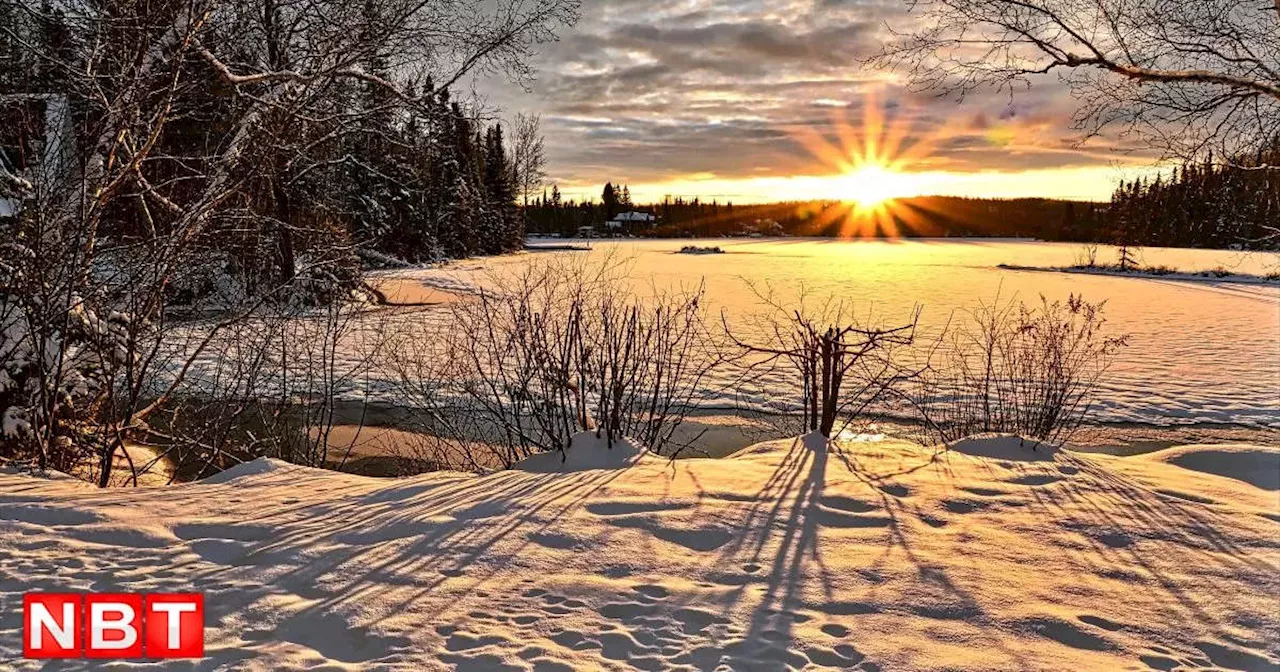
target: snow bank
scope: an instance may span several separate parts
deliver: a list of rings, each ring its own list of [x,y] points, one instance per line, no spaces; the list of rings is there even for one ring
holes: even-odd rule
[[[1029,439],[1015,435],[980,435],[953,442],[947,446],[949,451],[976,457],[1004,460],[1021,461],[1053,461],[1057,452],[1057,448],[1034,439]]]
[[[1186,447],[1144,459],[1055,452],[1049,460],[1011,436],[955,443],[948,453],[893,441],[834,444],[810,436],[759,444],[723,460],[650,458],[629,443],[605,452],[591,437],[578,437],[564,464],[527,462],[520,468],[477,477],[452,473],[384,481],[255,460],[200,484],[104,492],[26,476],[0,474],[0,659],[18,670],[40,667],[19,657],[21,594],[26,591],[201,591],[207,604],[206,669],[553,670],[1018,670],[1273,669],[1280,658],[1280,586],[1276,564],[1278,511],[1274,492],[1176,465],[1272,453],[1248,446]]]
[[[206,484],[221,484],[232,483],[245,477],[270,473],[283,469],[299,469],[303,468],[277,459],[264,457],[241,463],[200,481]]]
[[[27,476],[33,479],[32,487],[36,487],[40,484],[34,479],[41,479],[66,483],[75,484],[85,488],[93,488],[91,484],[60,471],[49,469],[41,471],[35,465],[15,464],[0,464],[0,475],[11,476]]]
[[[826,453],[830,445],[826,438],[816,432],[812,432],[795,439],[790,439],[762,442],[744,448],[730,455],[727,459],[751,459],[755,460],[775,458],[782,454],[787,454],[797,451],[805,451],[822,454]]]
[[[611,448],[603,436],[598,436],[593,432],[580,432],[572,437],[570,448],[562,452],[553,452],[537,454],[524,459],[516,464],[514,468],[528,472],[542,473],[569,472],[600,469],[621,469],[634,465],[639,461],[657,459],[647,454],[646,450],[628,439],[615,440]]]
[[[1253,285],[1273,285],[1280,284],[1280,278],[1273,276],[1264,276],[1241,273],[1235,273],[1219,269],[1196,271],[1179,271],[1162,267],[1141,267],[1125,270],[1113,265],[1040,267],[1011,264],[999,264],[999,268],[1018,271],[1066,273],[1117,277],[1127,277],[1169,281]]]
[[[1280,448],[1233,444],[1218,445],[1190,445],[1171,448],[1143,455],[1142,459],[1170,464],[1191,470],[1221,476],[1243,482],[1262,489],[1273,491],[1280,490]]]

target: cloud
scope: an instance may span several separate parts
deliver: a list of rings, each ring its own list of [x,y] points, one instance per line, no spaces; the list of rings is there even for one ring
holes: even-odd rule
[[[1073,105],[1069,91],[1055,79],[1045,78],[1011,104],[1007,94],[973,95],[961,104],[906,91],[896,75],[867,68],[864,62],[887,38],[886,21],[900,27],[908,20],[903,3],[886,0],[750,0],[730,3],[701,0],[599,0],[584,4],[581,23],[538,55],[538,78],[526,90],[490,80],[477,85],[490,101],[507,111],[541,112],[552,179],[573,184],[613,181],[656,183],[694,174],[712,174],[721,179],[827,174],[836,169],[815,158],[797,139],[798,131],[836,138],[842,123],[859,127],[864,105],[874,105],[890,117],[907,145],[926,143],[931,151],[920,160],[919,170],[974,172],[1105,166],[1117,157],[1104,151],[1080,151],[1071,146],[1070,116]]]

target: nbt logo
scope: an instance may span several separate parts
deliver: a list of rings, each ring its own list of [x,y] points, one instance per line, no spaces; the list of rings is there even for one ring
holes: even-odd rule
[[[202,594],[192,593],[177,594],[28,593],[23,598],[23,655],[29,658],[107,658],[132,659],[198,658],[203,656],[204,603]]]

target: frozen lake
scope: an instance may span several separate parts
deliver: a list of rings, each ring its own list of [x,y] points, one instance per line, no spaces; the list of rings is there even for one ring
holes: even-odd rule
[[[1130,336],[1103,388],[1096,420],[1172,424],[1199,422],[1232,423],[1280,427],[1280,287],[1008,270],[997,265],[1059,266],[1077,263],[1083,251],[1079,244],[974,239],[924,240],[715,239],[706,241],[670,240],[592,241],[590,251],[545,251],[456,263],[445,269],[400,272],[434,284],[484,284],[491,272],[558,255],[618,260],[641,292],[646,287],[693,287],[705,282],[707,300],[731,319],[761,312],[759,301],[747,282],[770,286],[780,296],[795,295],[802,287],[812,298],[837,297],[851,304],[859,315],[872,315],[888,324],[908,317],[916,304],[923,306],[922,328],[943,326],[956,312],[973,308],[978,302],[1017,297],[1029,302],[1064,299],[1072,292],[1092,301],[1105,300],[1110,333]],[[1195,271],[1222,267],[1234,273],[1265,274],[1280,271],[1280,254],[1210,250],[1144,248],[1139,253],[1142,263]],[[696,256],[673,253],[689,243],[720,246],[726,254]],[[1098,261],[1113,262],[1114,250],[1101,248]]]

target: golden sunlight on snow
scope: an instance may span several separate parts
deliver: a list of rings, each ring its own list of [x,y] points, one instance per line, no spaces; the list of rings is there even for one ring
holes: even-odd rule
[[[893,442],[853,443],[830,449],[813,437],[757,444],[728,459],[666,461],[623,443],[609,449],[592,436],[581,436],[564,464],[553,454],[484,477],[443,472],[395,481],[365,478],[258,460],[194,485],[99,492],[73,482],[0,474],[0,598],[0,657],[16,659],[16,595],[29,590],[204,591],[209,606],[208,664],[262,670],[324,665],[336,668],[517,670],[588,669],[1172,669],[1177,666],[1267,669],[1280,659],[1276,484],[1247,482],[1259,467],[1277,469],[1280,450],[1247,446],[1177,448],[1134,459],[1049,450],[1009,437],[968,440],[946,450]]]

